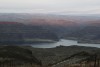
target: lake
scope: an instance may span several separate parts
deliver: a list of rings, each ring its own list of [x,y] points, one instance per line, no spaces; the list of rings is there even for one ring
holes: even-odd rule
[[[96,47],[100,48],[100,44],[83,44],[76,42],[78,41],[72,40],[61,39],[60,41],[53,43],[40,43],[30,44],[34,47],[39,48],[51,48],[62,45],[65,46],[69,46],[73,45],[84,46],[92,47]]]

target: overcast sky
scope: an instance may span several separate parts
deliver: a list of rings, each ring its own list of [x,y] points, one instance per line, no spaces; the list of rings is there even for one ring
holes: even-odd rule
[[[98,14],[99,13],[100,15],[100,0],[0,0],[0,12],[16,12],[20,13],[21,12],[36,13],[60,13],[65,14],[63,13],[68,14],[92,14],[90,13],[94,14]]]

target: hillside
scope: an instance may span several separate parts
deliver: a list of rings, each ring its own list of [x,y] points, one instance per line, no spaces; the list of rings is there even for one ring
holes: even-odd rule
[[[63,35],[70,32],[70,31],[74,31],[72,30],[77,29],[78,24],[79,25],[76,21],[76,20],[70,18],[72,17],[60,15],[44,14],[39,14],[25,13],[1,13],[0,16],[0,21],[9,22],[19,22],[24,24],[36,26],[40,26],[46,29],[48,29],[57,34],[59,36],[57,37],[62,37],[62,35]]]
[[[33,56],[35,53],[36,58],[40,59],[42,63],[43,67],[45,67],[46,65],[46,67],[50,65],[51,66],[54,64],[58,63],[62,61],[71,57],[72,56],[77,55],[76,59],[80,58],[79,59],[81,58],[80,55],[82,56],[86,55],[84,56],[89,55],[86,53],[93,54],[97,54],[100,59],[100,51],[99,53],[100,49],[98,48],[89,47],[79,46],[58,46],[54,48],[44,48],[46,49],[42,48],[36,48],[25,46],[23,48],[29,49],[33,52]],[[71,59],[73,60],[70,60],[70,63],[74,62],[74,60],[77,61],[75,59]],[[79,55],[78,53],[83,53]]]
[[[39,61],[37,58],[36,59],[32,53],[33,52],[27,49],[22,48],[18,46],[0,46],[0,67],[5,67],[3,66],[10,67],[21,67],[22,66],[27,67],[27,66],[31,67],[37,65],[41,65],[40,59]]]
[[[91,59],[94,59],[94,55],[92,58],[92,55],[96,54],[98,58],[96,59],[99,60],[100,60],[100,48],[87,47],[79,46],[58,46],[54,48],[36,48],[29,46],[0,46],[0,67],[5,67],[3,66],[10,67],[36,67],[34,66],[39,67],[52,67],[56,65],[56,67],[59,67],[55,64],[59,63],[59,66],[60,64],[62,65],[62,63],[64,60],[68,63],[67,64],[73,65],[79,63],[77,64],[81,64],[80,62],[84,61],[89,60],[90,57],[91,60],[87,62],[93,61],[92,64],[94,63],[94,60]],[[83,59],[81,58],[89,58],[87,59],[81,60]],[[67,65],[65,64],[63,64],[63,65]],[[87,64],[89,64],[88,62]],[[68,67],[70,67],[69,65]],[[61,66],[62,67],[64,66]]]
[[[0,43],[5,43],[9,44],[10,43],[17,43],[15,44],[20,43],[27,43],[42,42],[46,42],[46,41],[49,42],[49,40],[54,41],[55,41],[59,40],[56,34],[51,31],[50,31],[47,29],[45,29],[39,26],[26,25],[21,23],[13,22],[0,22]],[[42,39],[40,40],[38,42],[38,39]],[[42,40],[43,38],[44,40],[44,41]]]
[[[73,32],[71,32],[71,33],[66,35],[65,38],[71,39],[75,39],[78,40],[79,43],[100,43],[99,40],[100,42],[100,21],[96,22],[95,21],[91,21],[91,23],[89,22],[87,22],[83,24],[85,26],[82,28],[80,28]]]

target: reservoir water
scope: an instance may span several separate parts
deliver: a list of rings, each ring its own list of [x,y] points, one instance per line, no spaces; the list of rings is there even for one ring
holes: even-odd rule
[[[38,43],[32,44],[33,47],[40,48],[51,48],[62,45],[65,46],[69,46],[73,45],[84,46],[92,47],[96,47],[100,48],[100,44],[83,44],[76,42],[78,41],[72,40],[61,39],[60,41],[53,43]]]

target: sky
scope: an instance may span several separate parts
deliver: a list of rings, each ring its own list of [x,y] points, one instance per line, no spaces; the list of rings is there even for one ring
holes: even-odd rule
[[[100,0],[0,0],[0,12],[3,13],[52,13],[56,14],[54,13],[59,14],[100,14]]]

